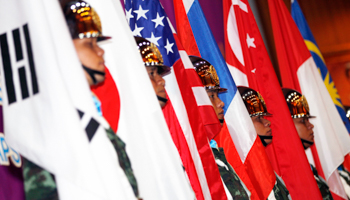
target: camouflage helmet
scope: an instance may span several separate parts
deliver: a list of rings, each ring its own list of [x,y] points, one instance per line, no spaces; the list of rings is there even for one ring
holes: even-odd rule
[[[270,116],[273,114],[270,114],[267,110],[265,102],[263,98],[260,94],[260,93],[248,87],[241,86],[237,86],[238,90],[240,93],[244,103],[247,109],[250,116],[250,117],[257,116]]]
[[[77,1],[72,1],[67,4],[64,8],[64,13],[67,24],[71,35],[73,39],[93,38],[97,38],[98,42],[99,41],[110,39],[110,37],[102,35],[102,28],[99,16],[91,6],[87,2],[80,0]]]
[[[225,88],[221,88],[220,86],[220,82],[215,69],[213,65],[212,65],[206,60],[202,58],[195,56],[189,56],[190,59],[193,65],[195,70],[199,77],[206,90],[218,90],[218,92],[223,92],[228,90]]]
[[[307,101],[304,95],[295,90],[287,88],[282,88],[283,93],[289,109],[292,118],[304,118],[302,117],[310,118],[314,118],[314,116],[311,116],[309,112],[309,106]]]
[[[169,66],[164,65],[163,57],[162,56],[159,50],[156,45],[144,38],[135,36],[136,44],[137,42],[137,47],[142,57],[145,66],[147,67],[156,66],[158,69],[158,74],[162,76],[166,74],[171,70]]]

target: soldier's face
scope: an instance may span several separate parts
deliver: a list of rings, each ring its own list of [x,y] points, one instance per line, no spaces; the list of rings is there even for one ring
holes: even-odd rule
[[[165,81],[162,77],[162,76],[158,74],[158,67],[153,66],[151,67],[146,67],[147,71],[148,74],[155,92],[157,96],[161,97],[165,99],[166,99],[165,82]],[[160,101],[159,102],[159,103],[162,108],[165,106],[166,102]]]
[[[251,117],[252,120],[255,128],[258,135],[265,136],[271,136],[272,134],[271,127],[270,129],[271,122],[263,117],[264,116],[255,116]],[[270,144],[272,141],[272,139],[265,139],[264,141],[268,144]]]
[[[225,104],[221,100],[218,96],[218,90],[206,90],[206,91],[213,106],[216,114],[219,120],[223,120],[224,118],[224,112],[223,108]]]
[[[104,56],[104,50],[100,48],[97,44],[97,39],[95,38],[85,38],[83,39],[74,39],[73,42],[80,61],[85,66],[90,69],[95,70],[101,72],[105,72],[105,68],[103,54]],[[104,81],[105,78],[104,75],[94,74],[94,76],[97,82],[97,84]],[[85,71],[85,75],[88,82],[90,86],[94,84],[92,79],[89,74]]]
[[[314,142],[314,134],[313,130],[314,126],[312,123],[310,123],[308,118],[294,118],[293,121],[295,125],[297,131],[300,138],[311,142]],[[308,144],[304,143],[305,148],[307,148],[311,146],[311,144]]]

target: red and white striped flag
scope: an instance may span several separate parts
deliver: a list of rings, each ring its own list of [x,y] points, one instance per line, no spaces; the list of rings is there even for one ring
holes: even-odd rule
[[[309,120],[315,125],[314,130],[315,149],[317,149],[317,154],[314,151],[314,155],[318,155],[322,168],[318,167],[318,171],[323,171],[325,178],[328,183],[334,199],[347,199],[336,168],[343,162],[344,156],[350,152],[350,139],[346,129],[338,113],[326,88],[318,71],[314,61],[311,56],[297,27],[283,1],[277,0],[269,0],[269,6],[272,22],[273,31],[279,64],[281,72],[283,87],[292,88],[302,92],[308,100],[310,111],[316,118]]]
[[[149,40],[158,46],[158,48],[162,54],[165,64],[173,67],[172,73],[164,77],[166,81],[166,90],[170,100],[164,109],[164,113],[170,129],[173,140],[177,147],[179,152],[189,179],[198,199],[225,199],[226,197],[223,185],[221,181],[219,172],[209,145],[206,132],[200,117],[193,93],[186,75],[183,66],[171,29],[164,11],[159,2],[160,1],[137,1],[125,1],[126,15],[129,23],[134,35],[142,36]],[[145,13],[144,17],[140,17],[139,13]]]
[[[204,19],[204,15],[196,15],[202,13],[200,6],[198,1],[189,1],[175,0],[174,3],[175,14],[177,22],[179,34],[180,39],[185,48],[186,52],[190,54],[190,55],[201,56],[195,39],[192,31],[190,22],[189,17],[197,19],[201,22],[197,24],[207,24],[206,20]],[[230,149],[225,149],[225,154],[230,156],[230,165],[234,168],[236,172],[247,187],[251,194],[250,199],[257,199],[259,198],[252,183],[248,175],[237,151],[234,145],[227,127],[226,122],[224,124],[219,134],[220,135],[228,137],[228,140],[227,140],[231,147]],[[203,87],[195,72],[191,63],[188,63],[186,69],[189,78],[198,81],[192,83],[193,89],[199,109],[203,109],[203,107],[212,107],[211,103],[207,96],[206,92],[203,89]],[[206,39],[206,43],[203,43],[200,45],[204,46],[213,42]],[[189,10],[192,6],[194,4],[192,11],[193,15],[188,16]],[[214,112],[210,113],[207,111],[207,115],[209,114],[213,115],[217,118]],[[216,65],[216,62],[213,63],[218,71],[218,65]],[[208,54],[208,52],[204,52],[204,56]],[[201,32],[200,27],[197,31]],[[218,54],[213,53],[214,57]],[[217,61],[221,59],[219,58],[214,60]]]
[[[264,149],[256,134],[251,120],[245,108],[240,95],[236,93],[236,89],[230,73],[220,53],[202,12],[198,1],[193,1],[189,0],[183,1],[178,0],[174,2],[179,34],[182,42],[186,44],[187,50],[196,53],[199,51],[201,55],[215,66],[219,76],[222,87],[228,87],[227,93],[220,94],[225,104],[225,119],[226,123],[223,128],[222,131],[216,139],[219,145],[224,147],[226,155],[228,160],[245,183],[252,192],[252,199],[258,198],[265,199],[272,193],[272,189],[275,182],[275,176]],[[237,160],[237,156],[244,163],[245,169],[242,170]],[[245,168],[248,171],[249,179],[246,175]],[[236,120],[238,116],[241,120]]]
[[[271,126],[273,137],[272,143],[266,148],[270,156],[270,160],[275,170],[283,179],[293,199],[316,199],[321,197],[303,149],[298,135],[283,96],[282,91],[266,50],[253,14],[247,0],[234,1],[226,0],[224,3],[225,21],[225,35],[226,59],[233,77],[237,85],[243,85],[255,89],[261,93],[267,105],[268,111],[274,115],[268,119],[271,121]]]

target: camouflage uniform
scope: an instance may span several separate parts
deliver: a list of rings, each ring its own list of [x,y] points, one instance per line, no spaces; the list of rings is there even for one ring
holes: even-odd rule
[[[348,198],[349,200],[350,198],[350,172],[344,168],[343,164],[339,166],[337,172],[338,170],[338,172],[340,176],[341,181],[343,185]]]
[[[340,170],[338,168],[338,172],[340,176],[341,177],[342,177],[349,186],[350,184],[350,178],[349,178],[350,176],[350,172],[343,168]]]
[[[139,194],[137,182],[132,169],[131,164],[125,149],[125,144],[114,132],[110,127],[107,131],[107,135],[110,140],[112,143],[118,155],[119,164],[122,169],[124,170],[124,172],[128,179],[133,189],[134,193],[137,198],[139,198]]]
[[[312,165],[310,165],[318,186],[320,191],[323,198],[323,200],[333,200],[333,198],[330,191],[328,186],[326,182],[323,178],[319,176],[317,171],[315,167]]]
[[[28,160],[23,157],[22,156],[23,164],[23,174],[25,194],[27,200],[35,200],[48,199],[52,200],[59,199],[58,196],[57,189],[55,181],[54,176],[47,171]]]
[[[33,200],[48,199],[52,200],[59,199],[55,180],[53,175],[47,171],[24,158],[23,159],[23,173],[25,190],[26,200]],[[113,130],[110,128],[106,130],[108,137],[112,143],[117,153],[120,167],[122,168],[128,179],[132,187],[134,193],[137,198],[139,198],[138,186],[134,175],[132,170],[130,161],[126,153],[125,148],[125,144],[118,136],[114,134]]]
[[[227,161],[224,153],[223,148],[212,148],[219,171],[222,179],[233,198],[233,199],[242,200],[246,200],[250,199],[245,187],[236,173],[231,166]]]
[[[276,200],[290,200],[289,192],[285,185],[282,181],[281,178],[276,175],[276,182],[273,188],[273,190]]]

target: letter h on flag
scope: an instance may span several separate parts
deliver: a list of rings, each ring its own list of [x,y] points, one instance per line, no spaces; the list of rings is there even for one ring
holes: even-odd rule
[[[29,92],[27,76],[28,70],[30,73],[30,83],[32,91],[32,95],[39,93],[39,88],[37,80],[35,66],[32,53],[31,42],[27,23],[21,27],[14,29],[11,34],[3,33],[5,34],[0,35],[0,44],[2,60],[3,68],[6,84],[6,88],[8,100],[8,103],[11,104],[16,102],[18,98],[16,94],[14,81],[19,81],[20,86],[21,90],[22,101],[30,96]],[[14,46],[14,51],[16,59],[16,63],[14,63],[18,68],[18,72],[14,73],[12,70],[11,58],[11,54],[9,48],[9,42],[13,42]],[[25,52],[27,53],[24,57],[23,47],[21,38],[25,38]],[[18,78],[13,77],[14,74],[18,74]],[[9,38],[12,38],[12,41],[9,41]]]
[[[75,51],[61,8],[58,1],[16,0],[12,1],[0,1],[0,66],[3,96],[4,131],[7,143],[24,157],[54,175],[60,199],[106,199],[115,198],[116,191],[119,197],[126,199],[134,196],[126,177],[119,165],[117,155],[111,143],[107,137],[105,129],[107,127],[99,117],[91,97],[91,92],[88,87],[84,73]],[[76,109],[80,110],[80,119]]]

